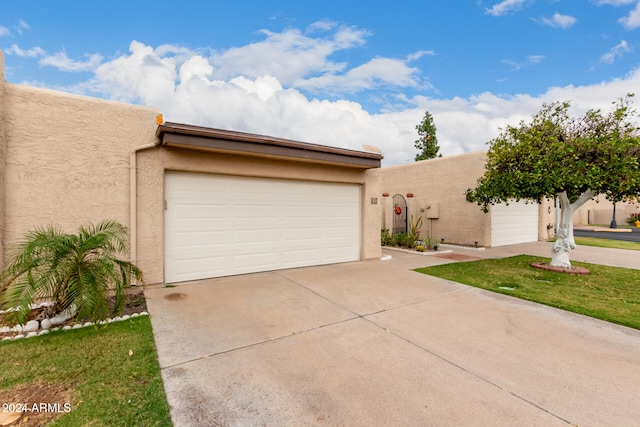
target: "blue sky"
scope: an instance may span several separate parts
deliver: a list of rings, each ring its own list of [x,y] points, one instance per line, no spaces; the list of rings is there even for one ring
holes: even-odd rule
[[[0,4],[0,47],[5,55],[6,81],[155,107],[162,111],[166,120],[258,133],[361,150],[364,143],[382,148],[386,166],[411,161],[414,156],[415,125],[420,122],[426,109],[433,114],[443,155],[486,149],[486,144],[505,124],[516,124],[536,112],[544,101],[572,100],[577,112],[592,108],[607,108],[612,101],[628,92],[640,93],[639,42],[640,0],[506,0],[394,1],[309,2],[123,1],[98,2],[86,1],[3,0]]]

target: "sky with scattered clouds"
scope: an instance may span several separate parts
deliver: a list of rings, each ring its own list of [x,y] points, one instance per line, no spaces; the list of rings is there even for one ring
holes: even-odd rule
[[[486,149],[486,144],[506,125],[529,119],[545,102],[570,100],[577,115],[593,107],[608,110],[614,100],[628,93],[640,94],[640,0],[543,0],[353,1],[293,2],[289,0],[220,2],[216,1],[116,0],[105,2],[58,0],[2,0],[0,7],[0,48],[4,52],[6,81],[160,108],[166,120],[362,150],[364,145],[380,147],[385,157],[383,166],[411,162],[415,156],[416,127],[428,110],[433,116],[441,151],[444,156]]]

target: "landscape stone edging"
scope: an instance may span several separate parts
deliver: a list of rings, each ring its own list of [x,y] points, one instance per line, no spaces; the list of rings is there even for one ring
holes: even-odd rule
[[[133,313],[130,315],[116,316],[116,317],[96,322],[77,323],[73,325],[68,325],[61,327],[56,327],[49,329],[38,329],[28,332],[26,335],[20,334],[13,336],[5,336],[0,341],[18,340],[19,339],[45,335],[51,332],[60,330],[64,331],[74,329],[79,329],[85,327],[97,325],[103,325],[112,322],[122,321],[141,316],[149,316],[148,312],[144,311],[139,313]],[[1,332],[27,332],[23,329],[25,325],[16,325],[16,327],[21,326],[22,330],[12,330],[13,328],[6,330],[2,328]],[[47,318],[42,320],[48,320]]]
[[[452,253],[454,251],[450,250],[427,251],[421,252],[414,250],[402,248],[383,246],[383,249],[385,249],[402,252],[415,254],[423,256],[437,255],[442,254]]]

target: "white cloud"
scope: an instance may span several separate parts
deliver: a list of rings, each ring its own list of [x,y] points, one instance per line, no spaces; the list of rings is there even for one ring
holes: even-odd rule
[[[326,74],[322,76],[304,79],[294,82],[293,87],[310,91],[323,90],[329,92],[337,91],[343,93],[355,92],[373,89],[378,86],[421,87],[427,85],[419,79],[420,70],[408,66],[408,61],[385,58],[375,58],[342,74]]]
[[[67,72],[75,72],[92,71],[96,69],[102,60],[102,56],[98,54],[87,54],[83,56],[86,59],[78,61],[70,59],[65,52],[60,52],[49,56],[45,56],[38,62],[42,65],[51,66]]]
[[[607,53],[600,57],[600,61],[605,63],[610,64],[614,62],[616,58],[621,57],[626,53],[632,52],[633,50],[629,45],[626,40],[622,40],[619,44],[615,46]]]
[[[625,28],[630,29],[634,29],[640,27],[640,1],[638,1],[635,8],[630,12],[628,16],[620,19],[619,21]]]
[[[24,31],[30,29],[30,27],[28,23],[21,19],[20,18],[17,28],[18,33],[22,35]]]
[[[504,0],[490,8],[485,9],[485,13],[492,16],[500,16],[508,14],[516,11],[521,9],[525,4],[528,0]]]
[[[359,103],[343,100],[333,101],[309,98],[297,89],[270,74],[254,77],[239,74],[227,79],[216,78],[215,68],[204,55],[173,46],[154,48],[134,41],[128,53],[97,67],[94,80],[76,89],[87,92],[99,92],[113,99],[144,104],[160,108],[166,120],[255,133],[345,148],[362,149],[364,144],[380,147],[385,155],[384,165],[390,165],[414,161],[415,153],[414,142],[417,138],[415,127],[423,117],[426,110],[431,112],[437,127],[439,144],[444,156],[487,149],[486,143],[497,135],[501,127],[527,119],[539,110],[543,102],[571,100],[577,114],[592,108],[608,109],[611,101],[630,92],[640,93],[640,69],[623,78],[590,86],[552,88],[539,97],[520,95],[508,97],[485,93],[467,98],[433,99],[426,97],[402,98],[403,109],[375,114],[369,113]],[[383,75],[388,64],[372,61],[348,71],[366,76]],[[374,73],[369,68],[382,68]]]
[[[49,66],[60,69],[62,71],[71,72],[94,71],[102,61],[102,56],[98,54],[87,54],[83,55],[84,60],[73,60],[69,58],[65,52],[60,52],[53,55],[48,55],[45,50],[39,47],[35,47],[31,49],[25,50],[14,44],[5,52],[21,57],[30,58],[41,58],[38,62],[42,65]]]
[[[519,70],[526,67],[538,64],[544,60],[545,56],[539,55],[528,55],[524,61],[519,62],[507,59],[500,61],[503,63],[511,66],[513,70]]]
[[[6,37],[10,35],[11,34],[9,29],[5,27],[0,25],[0,37]]]
[[[285,85],[289,85],[312,72],[319,74],[329,74],[339,72],[345,69],[346,64],[334,62],[328,59],[335,52],[363,45],[369,32],[351,27],[340,27],[328,37],[309,37],[297,29],[292,29],[279,33],[264,30],[260,32],[265,36],[265,40],[240,47],[232,48],[222,52],[214,52],[209,59],[215,69],[215,78],[227,79],[239,74],[251,78],[255,78],[266,74],[276,77]],[[333,26],[325,22],[314,27],[314,31],[334,29]]]
[[[603,5],[610,5],[617,6],[631,4],[639,0],[595,0],[596,5],[600,6]]]
[[[6,52],[9,54],[13,54],[22,57],[27,57],[32,58],[44,56],[46,53],[42,48],[38,47],[32,48],[33,49],[24,50],[20,48],[14,43]]]
[[[544,25],[547,25],[555,28],[559,28],[566,29],[571,27],[578,21],[575,17],[567,15],[563,15],[556,13],[550,18],[541,18],[538,22]]]

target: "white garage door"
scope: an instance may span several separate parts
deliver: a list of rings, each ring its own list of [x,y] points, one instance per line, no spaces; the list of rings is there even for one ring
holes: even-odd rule
[[[517,202],[511,201],[508,206],[503,203],[495,205],[491,207],[491,247],[536,241],[538,240],[538,204],[532,203],[527,204],[523,201]]]
[[[360,190],[358,185],[337,184],[183,173],[167,173],[165,177],[165,281],[170,283],[254,272],[359,260],[360,254]]]

